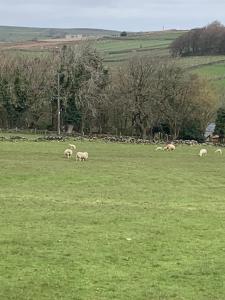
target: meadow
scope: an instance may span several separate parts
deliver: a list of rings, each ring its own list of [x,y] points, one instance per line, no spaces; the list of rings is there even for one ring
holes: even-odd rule
[[[208,146],[208,156],[201,158],[197,155],[201,146],[178,146],[175,152],[156,152],[154,146],[105,143],[101,142],[75,142],[79,150],[89,152],[89,162],[76,162],[74,158],[70,160],[63,158],[63,152],[70,142],[29,142],[0,142],[0,165],[1,169],[0,188],[0,245],[0,299],[20,300],[29,299],[35,300],[50,299],[103,300],[196,299],[225,299],[224,283],[225,279],[225,234],[225,206],[224,197],[225,157],[214,154],[215,147]]]
[[[176,31],[160,32],[144,33],[136,35],[131,35],[127,37],[122,38],[114,37],[109,37],[100,39],[93,44],[101,53],[106,63],[112,63],[116,64],[116,65],[122,61],[126,61],[134,55],[147,55],[151,57],[160,56],[160,57],[169,55],[169,46],[172,41],[177,37],[185,31],[178,31],[174,30]]]

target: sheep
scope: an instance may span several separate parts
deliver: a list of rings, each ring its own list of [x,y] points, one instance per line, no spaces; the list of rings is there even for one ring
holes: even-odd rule
[[[164,150],[170,151],[174,151],[176,149],[175,145],[171,144],[167,144],[164,148]]]
[[[201,149],[199,153],[199,155],[200,157],[208,155],[207,154],[207,149]]]
[[[220,153],[218,154],[222,155],[222,150],[221,149],[217,149],[216,151],[215,149],[215,153]]]
[[[163,150],[163,147],[157,147],[155,150],[155,151],[162,150]]]
[[[89,159],[88,158],[88,152],[84,152],[85,158],[86,156],[85,160]]]
[[[76,156],[76,160],[83,161],[88,159],[88,153],[86,152],[77,152]]]
[[[73,144],[69,144],[69,145],[72,150],[76,150],[76,146]]]
[[[68,158],[68,159],[72,156],[73,152],[71,149],[66,149],[64,152],[64,156]]]

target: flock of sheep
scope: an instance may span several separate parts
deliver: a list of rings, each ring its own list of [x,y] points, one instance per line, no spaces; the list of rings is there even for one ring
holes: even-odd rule
[[[69,144],[69,147],[71,148],[66,149],[64,152],[64,156],[68,158],[68,160],[71,156],[72,158],[73,152],[74,151],[76,150],[76,146],[73,144]],[[76,155],[76,160],[83,161],[89,160],[88,159],[88,152],[77,152]]]
[[[207,149],[201,149],[199,153],[199,155],[200,157],[208,155],[207,154]],[[221,149],[217,149],[216,148],[215,153],[220,153],[218,154],[222,155],[222,150]]]
[[[164,150],[169,151],[174,151],[176,149],[175,145],[171,144],[168,144],[164,147],[158,147],[155,149],[156,151],[161,150],[166,151]]]
[[[67,148],[64,152],[64,156],[68,158],[68,159],[72,157],[73,153],[76,149],[76,146],[73,144],[69,144],[69,147],[71,148]],[[175,145],[170,143],[163,147],[160,146],[155,149],[157,151],[161,150],[162,151],[175,151],[176,148]],[[77,152],[76,155],[76,160],[83,161],[89,160],[88,159],[88,152]],[[204,148],[199,151],[199,155],[200,157],[205,156],[208,154],[207,149]],[[218,154],[222,155],[222,151],[221,149],[217,149],[216,148],[215,153],[220,153]]]
[[[158,151],[160,150],[167,151],[174,151],[176,149],[175,145],[171,144],[168,144],[164,147],[158,147],[154,150]],[[202,149],[199,151],[199,155],[200,157],[208,155],[207,154],[207,149]],[[220,153],[218,154],[222,155],[222,151],[221,149],[217,149],[216,148],[215,153]]]

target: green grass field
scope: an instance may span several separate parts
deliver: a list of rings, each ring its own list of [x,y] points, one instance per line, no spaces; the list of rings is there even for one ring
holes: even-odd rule
[[[208,147],[209,153],[207,157],[201,158],[197,156],[200,146],[178,146],[175,152],[156,152],[154,146],[146,145],[130,145],[95,142],[75,142],[79,151],[88,151],[90,159],[86,162],[76,162],[74,158],[70,160],[65,159],[62,154],[69,142],[0,142],[0,165],[1,169],[0,192],[0,254],[0,299],[20,300],[29,299],[35,300],[50,299],[102,300],[197,299],[225,299],[224,283],[225,279],[225,234],[225,187],[224,183],[225,171],[225,157],[216,155],[213,147]]]
[[[183,31],[170,31],[166,32],[162,31],[163,32],[154,32],[147,34],[132,35],[124,38],[105,38],[101,39],[94,43],[94,45],[102,54],[106,63],[110,62],[119,63],[123,61],[128,59],[135,54],[135,55],[139,55],[160,56],[169,55],[169,50],[168,48],[171,42],[177,37],[183,33]]]
[[[197,72],[199,75],[211,78],[224,77],[225,77],[225,59],[223,62],[219,63],[215,63],[211,65],[204,65],[200,68],[197,68]]]

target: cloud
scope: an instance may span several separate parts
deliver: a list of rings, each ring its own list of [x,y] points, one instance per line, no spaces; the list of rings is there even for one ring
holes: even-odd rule
[[[187,1],[181,0],[91,0],[10,0],[5,1],[0,0],[1,4],[0,16],[1,24],[4,25],[30,26],[49,27],[86,27],[114,29],[123,29],[135,31],[161,29],[163,25],[169,28],[191,28],[197,26],[202,26],[212,21],[217,19],[222,22],[225,22],[225,17],[223,13],[225,8],[225,0],[191,0]]]

